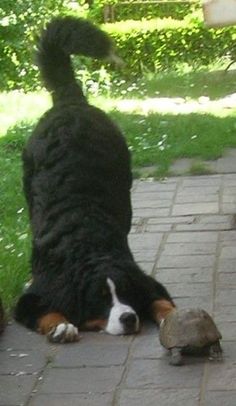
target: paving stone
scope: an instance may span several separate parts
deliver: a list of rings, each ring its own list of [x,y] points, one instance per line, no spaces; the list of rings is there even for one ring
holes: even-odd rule
[[[212,301],[211,297],[201,296],[197,296],[195,297],[180,297],[174,298],[174,303],[175,301],[176,306],[184,309],[193,308],[199,307],[205,309],[208,313],[212,314]]]
[[[36,352],[32,350],[21,351],[12,349],[8,351],[0,351],[0,375],[16,375],[20,374],[21,375],[25,375],[33,373],[39,373],[44,366],[45,366],[47,362],[47,357],[45,353],[40,351]]]
[[[199,297],[211,297],[212,293],[212,285],[209,283],[197,283],[193,284],[189,283],[166,283],[165,286],[174,298],[181,297],[179,298],[186,297],[192,297],[190,298]]]
[[[147,262],[139,261],[138,264],[140,267],[145,273],[145,274],[150,275],[152,274],[154,266],[154,262],[150,262],[146,261]]]
[[[176,389],[162,390],[164,389],[158,390],[159,389],[153,390],[144,389],[140,390],[122,390],[119,402],[119,406],[181,406],[199,406],[199,399],[198,390],[194,389],[182,389],[180,390]]]
[[[43,350],[50,353],[53,347],[53,346],[49,344],[45,338],[41,335],[31,331],[20,325],[12,321],[6,328],[7,334],[2,334],[0,342],[0,350],[5,349],[12,348],[15,350]]]
[[[219,192],[220,187],[220,183],[217,182],[215,185],[209,185],[198,182],[193,178],[192,179],[192,184],[186,185],[185,181],[184,181],[182,186],[178,189],[178,193],[183,193],[194,194],[198,193],[207,195],[212,194],[218,194]],[[201,182],[204,182],[204,178],[202,178]]]
[[[223,174],[223,173],[236,172],[236,162],[234,157],[226,157],[228,158],[222,157],[217,160],[216,171]]]
[[[177,160],[170,165],[169,172],[172,174],[182,175],[187,173],[188,172],[189,172],[191,167],[194,162],[194,159],[190,158],[182,158]]]
[[[78,347],[82,344],[85,345],[87,344],[89,348],[96,345],[100,346],[100,345],[108,348],[113,345],[122,346],[126,347],[126,346],[130,345],[133,339],[133,336],[128,335],[120,336],[116,336],[108,334],[102,331],[98,332],[93,331],[93,332],[84,331],[80,332],[80,333],[82,337],[81,341],[77,344],[73,343],[71,344],[69,343],[62,347],[68,348],[69,349],[70,347],[75,348],[77,345]],[[57,349],[59,350],[61,346],[57,344]]]
[[[227,174],[226,176],[225,174],[223,178],[224,182],[225,185],[236,186],[236,178],[235,174]]]
[[[216,224],[220,223],[227,224],[231,224],[233,220],[233,216],[229,215],[201,215],[203,216],[199,216],[198,219],[200,224]]]
[[[165,244],[164,251],[163,249],[162,255],[175,255],[173,256],[180,255],[191,255],[198,254],[196,255],[205,254],[215,254],[216,250],[216,243],[208,243],[203,243],[169,243]]]
[[[99,366],[120,365],[124,364],[128,356],[129,342],[123,342],[119,345],[116,341],[114,344],[110,343],[108,348],[106,344],[101,343],[88,346],[85,339],[82,343],[82,339],[78,346],[71,346],[68,348],[64,346],[60,348],[52,366],[66,368],[71,368],[87,366]]]
[[[225,306],[229,306],[231,305],[236,306],[236,286],[233,287],[233,286],[225,288],[219,285],[216,291],[215,302],[217,304],[222,304]]]
[[[201,268],[214,266],[215,258],[215,256],[211,255],[191,255],[193,256],[185,255],[173,256],[161,255],[161,256],[158,262],[158,267],[163,268],[192,268],[196,267],[197,268],[201,267]]]
[[[177,232],[170,234],[167,239],[167,242],[178,242],[176,243],[183,242],[190,243],[201,242],[199,243],[206,242],[216,242],[218,238],[218,233],[216,232]]]
[[[234,230],[230,231],[222,232],[218,235],[220,235],[220,239],[223,243],[223,245],[227,243],[230,243],[231,246],[232,242],[232,241],[236,241],[236,231]]]
[[[231,214],[235,214],[236,210],[236,203],[223,203],[222,206],[222,212],[226,214],[226,213]]]
[[[0,406],[15,406],[22,405],[26,404],[27,399],[32,391],[37,380],[37,377],[34,375],[12,376],[8,375],[0,376]]]
[[[218,283],[222,285],[222,286],[229,285],[235,285],[236,287],[236,272],[226,273],[228,272],[219,272],[218,275]]]
[[[232,322],[233,321],[227,322],[229,321],[217,321],[217,325],[223,337],[223,339],[227,341],[234,340],[236,341],[236,321]],[[235,346],[235,343],[234,344]]]
[[[173,216],[169,216],[171,217],[157,218],[151,218],[147,220],[147,224],[149,225],[164,224],[177,224],[186,223],[190,223],[190,224],[194,222],[196,218],[195,216],[179,216],[175,217]]]
[[[131,350],[131,357],[134,358],[155,359],[162,359],[167,358],[166,353],[167,353],[165,349],[161,346],[159,339],[159,331],[157,327],[155,327],[155,335],[152,334],[146,335],[141,334],[136,337],[133,343]]]
[[[146,232],[152,233],[161,232],[161,233],[170,231],[172,227],[171,224],[157,224],[155,225],[146,225],[144,229],[145,233]]]
[[[236,358],[236,349],[235,342],[231,340],[225,340],[224,334],[223,337],[221,341],[221,344],[223,352],[223,362],[217,362],[215,363],[210,361],[209,364],[210,365],[214,366],[215,365],[225,366],[229,365],[233,363],[235,364]]]
[[[174,191],[168,191],[162,190],[164,191],[152,192],[142,192],[140,191],[139,193],[137,192],[133,194],[132,195],[132,202],[141,201],[142,199],[149,200],[159,201],[164,200],[172,200],[172,199],[174,195]]]
[[[148,208],[152,209],[161,208],[169,208],[171,205],[172,201],[170,200],[160,200],[159,201],[158,196],[156,200],[153,199],[149,200],[150,199],[145,200],[143,199],[139,200],[135,200],[133,203],[133,209]]]
[[[223,195],[223,204],[228,203],[234,205],[235,205],[236,201],[236,194],[230,194],[226,195]]]
[[[114,388],[118,385],[124,372],[124,368],[119,366],[113,366],[109,367],[103,367],[67,368],[50,368],[45,375],[40,389],[41,393],[54,393],[59,394],[68,393],[101,393],[112,392]]]
[[[179,215],[189,215],[207,213],[218,213],[219,211],[219,207],[218,202],[214,202],[206,203],[202,202],[204,203],[201,203],[175,204],[172,211],[172,215],[176,216]]]
[[[156,258],[157,254],[157,250],[151,249],[153,250],[147,249],[141,249],[143,250],[135,251],[137,250],[132,250],[132,252],[136,262],[144,261],[144,262],[148,261],[149,262],[154,262]]]
[[[232,306],[232,305],[227,306],[219,304],[216,304],[215,306],[215,310],[214,312],[215,318],[217,321],[221,321],[236,322],[236,306]]]
[[[176,225],[175,230],[178,231],[221,231],[225,230],[230,229],[232,228],[230,223],[217,223],[213,224],[186,224]]]
[[[218,268],[218,272],[225,273],[223,272],[230,273],[235,273],[236,269],[236,262],[235,258],[220,258]]]
[[[113,336],[102,333],[82,332],[83,339],[78,344],[58,345],[50,345],[45,338],[14,323],[8,326],[0,341],[0,406],[36,406],[47,405],[68,406],[72,405],[89,406],[173,406],[216,406],[220,405],[235,406],[236,402],[236,298],[236,232],[233,228],[235,224],[236,202],[236,175],[224,175],[191,177],[168,179],[164,182],[145,182],[135,181],[132,195],[134,207],[134,214],[130,245],[136,259],[147,274],[154,274],[156,279],[165,284],[177,306],[182,308],[195,307],[202,307],[212,314],[223,336],[222,346],[224,351],[222,363],[212,363],[203,357],[186,357],[184,367],[176,368],[169,365],[169,353],[160,345],[158,327],[153,323],[144,322],[140,334],[133,336]],[[173,204],[172,216],[169,205]],[[212,290],[215,294],[213,304]],[[161,254],[156,264],[160,249]],[[220,212],[218,205],[221,200]],[[216,263],[218,268],[215,274]]]
[[[207,186],[205,187],[212,186],[219,186],[219,185],[221,181],[221,176],[219,175],[213,175],[209,176],[203,176],[185,177],[183,180],[183,187],[186,188],[200,186],[198,187]]]
[[[227,390],[223,390],[221,391],[217,390],[215,391],[208,391],[205,396],[205,402],[201,404],[204,406],[223,406],[221,405],[228,406],[234,406],[236,403],[236,390],[232,390],[228,391]]]
[[[189,193],[186,191],[184,192],[178,193],[176,197],[175,203],[179,204],[194,203],[199,203],[214,202],[218,202],[218,195],[215,193],[210,194],[206,194],[205,192],[198,191],[194,193]]]
[[[136,215],[143,218],[156,217],[170,216],[170,208],[141,208],[137,209],[136,210]]]
[[[149,249],[149,250],[153,249],[158,250],[160,244],[162,240],[163,234],[161,233],[155,233],[157,234],[151,233],[141,233],[143,234],[138,234],[134,235],[129,238],[129,243],[132,251],[142,250],[143,249]]]
[[[203,370],[203,364],[200,363],[193,366],[185,365],[182,369],[177,371],[177,369],[167,363],[166,360],[136,359],[130,363],[131,365],[127,375],[126,384],[128,388],[144,389],[159,388],[171,388],[175,389],[194,388],[198,388],[201,381]]]
[[[229,390],[235,390],[236,374],[235,362],[226,362],[219,364],[218,362],[217,368],[215,364],[210,364],[208,368],[208,380],[207,389],[210,390],[220,391],[221,389],[222,391]]]
[[[45,394],[37,395],[30,401],[29,406],[78,406],[76,405],[83,406],[112,406],[113,393],[95,393],[97,394],[89,393],[86,394],[59,394],[61,395],[53,394]]]
[[[211,282],[212,280],[213,269],[211,268],[204,268],[200,269],[196,268],[166,268],[162,269],[162,268],[156,270],[155,275],[156,279],[163,283],[182,283],[184,284],[189,283],[193,284],[196,283]]]
[[[235,259],[236,262],[236,249],[235,245],[233,245],[231,246],[223,247],[222,251],[221,252],[221,258],[230,258]]]
[[[135,190],[136,192],[140,192],[144,193],[149,192],[175,191],[176,187],[176,182],[141,182],[143,181],[139,182]]]

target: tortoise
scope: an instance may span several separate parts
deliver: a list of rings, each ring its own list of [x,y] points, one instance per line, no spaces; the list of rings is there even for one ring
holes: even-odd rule
[[[184,309],[178,310],[176,309],[169,314],[166,318],[161,321],[160,328],[160,341],[163,346],[169,350],[170,350],[171,356],[170,365],[182,365],[183,361],[182,354],[187,353],[203,353],[207,351],[210,355],[210,359],[219,360],[222,358],[222,350],[220,344],[221,334],[219,331],[210,315],[203,309],[195,308],[197,309]]]

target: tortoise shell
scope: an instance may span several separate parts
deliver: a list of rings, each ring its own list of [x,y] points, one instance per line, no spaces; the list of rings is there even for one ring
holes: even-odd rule
[[[222,337],[213,320],[209,314],[204,309],[183,309],[181,310],[175,310],[168,315],[161,323],[160,328],[160,341],[163,346],[168,349],[176,348],[183,348],[187,347],[192,348],[201,348],[215,343],[221,339]]]

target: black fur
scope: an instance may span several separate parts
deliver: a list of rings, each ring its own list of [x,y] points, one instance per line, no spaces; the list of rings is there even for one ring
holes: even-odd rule
[[[105,316],[111,304],[111,298],[107,288],[106,278],[110,277],[115,283],[119,297],[124,302],[132,306],[140,316],[146,316],[153,300],[162,298],[171,299],[165,288],[153,279],[145,275],[135,263],[128,246],[127,239],[131,224],[131,206],[130,199],[131,179],[130,156],[125,140],[119,129],[104,112],[88,104],[75,78],[70,59],[72,53],[95,57],[107,57],[112,50],[112,44],[107,35],[87,21],[69,17],[54,19],[43,32],[38,46],[37,61],[46,87],[52,92],[53,106],[40,120],[23,152],[24,178],[24,190],[28,205],[33,238],[32,245],[32,264],[33,282],[30,288],[21,297],[16,307],[15,318],[30,328],[36,328],[37,318],[50,311],[59,311],[70,321],[79,326],[88,320]]]

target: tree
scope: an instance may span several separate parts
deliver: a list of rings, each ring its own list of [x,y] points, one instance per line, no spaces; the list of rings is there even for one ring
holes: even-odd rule
[[[35,82],[36,87],[35,72],[35,68],[32,62],[33,56],[34,38],[40,27],[54,15],[65,12],[67,1],[63,0],[1,0],[0,11],[0,75],[1,79],[0,86],[0,90],[6,90],[14,88],[25,88],[27,91],[27,86]],[[27,80],[24,79],[27,75]]]

